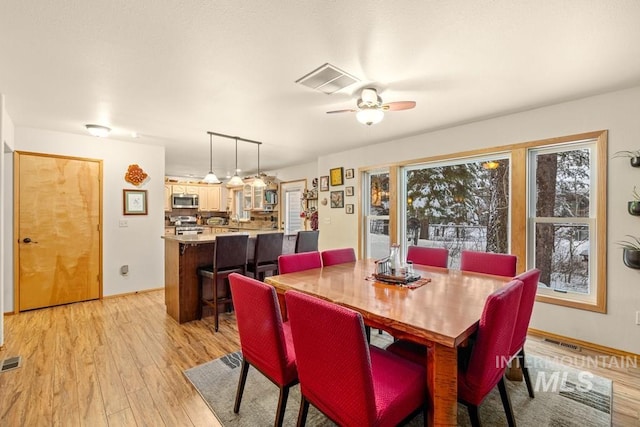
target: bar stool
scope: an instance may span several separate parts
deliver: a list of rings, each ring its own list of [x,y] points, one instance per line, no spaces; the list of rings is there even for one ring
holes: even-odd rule
[[[254,254],[254,258],[249,260],[247,264],[247,271],[253,273],[255,279],[263,281],[267,271],[278,275],[278,258],[282,253],[283,241],[284,233],[279,233],[269,233],[257,235]]]
[[[319,231],[315,230],[316,231],[299,231],[297,235],[295,247],[295,253],[310,252],[318,251],[318,243]]]
[[[219,311],[219,305],[224,305],[230,308],[232,303],[231,293],[225,279],[232,273],[246,274],[248,235],[237,235],[224,235],[216,237],[213,261],[213,265],[198,268],[198,274],[200,278],[200,286],[201,308],[200,319],[202,316],[202,309],[205,304],[213,309],[214,321],[214,328],[217,333],[219,325],[218,315]],[[211,283],[212,299],[205,298],[205,286]],[[219,286],[221,279],[223,286]]]

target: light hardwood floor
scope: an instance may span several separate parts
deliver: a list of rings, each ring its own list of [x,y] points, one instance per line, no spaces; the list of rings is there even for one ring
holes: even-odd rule
[[[233,314],[226,314],[221,317],[220,331],[214,334],[211,319],[179,325],[165,313],[163,291],[140,294],[38,310],[5,317],[5,347],[0,353],[0,359],[21,354],[24,362],[21,368],[0,374],[0,426],[36,426],[43,425],[66,426],[143,426],[218,426],[218,422],[183,374],[184,370],[240,348]],[[614,426],[640,426],[640,368],[595,367],[588,370],[614,380]],[[568,361],[587,352],[576,353],[531,337],[527,345],[528,353],[554,357],[565,357]]]

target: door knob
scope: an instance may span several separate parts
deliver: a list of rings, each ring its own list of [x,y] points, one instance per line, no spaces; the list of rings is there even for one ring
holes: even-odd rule
[[[23,239],[23,242],[29,244],[27,243],[32,243],[36,244],[39,242],[33,241],[28,237],[27,237]]]

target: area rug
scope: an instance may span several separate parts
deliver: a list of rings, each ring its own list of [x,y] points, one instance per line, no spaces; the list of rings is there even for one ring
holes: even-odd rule
[[[528,356],[528,363],[536,395],[534,399],[529,398],[524,382],[506,381],[517,423],[522,426],[611,426],[611,381],[594,375],[587,371],[582,371],[558,364],[550,360]],[[254,368],[250,368],[239,414],[233,414],[233,407],[241,363],[241,352],[236,352],[187,370],[185,374],[223,426],[249,426],[270,425],[274,422],[279,389]],[[485,425],[496,426],[507,426],[506,420],[497,386],[485,400],[479,408],[481,422]],[[284,426],[295,426],[300,400],[299,386],[294,386],[289,394],[284,421]],[[335,426],[311,405],[307,420],[309,426]],[[458,404],[458,423],[462,426],[470,426],[467,408]],[[412,426],[424,426],[423,419],[420,413],[407,425]]]

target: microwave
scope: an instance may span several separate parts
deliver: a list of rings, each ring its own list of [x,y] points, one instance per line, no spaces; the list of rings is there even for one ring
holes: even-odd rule
[[[195,208],[195,209],[199,208],[199,196],[196,194],[172,194],[172,208]]]

